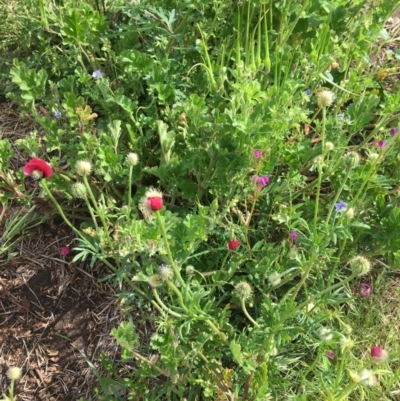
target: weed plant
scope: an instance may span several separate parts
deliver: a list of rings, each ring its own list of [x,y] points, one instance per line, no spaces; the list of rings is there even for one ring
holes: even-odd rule
[[[383,26],[398,5],[396,1],[295,0],[226,2],[214,0],[138,1],[19,0],[11,3],[0,34],[5,37],[1,51],[18,56],[1,64],[2,82],[8,97],[18,103],[21,112],[32,115],[46,133],[40,140],[35,132],[15,144],[28,159],[23,169],[12,172],[9,161],[14,153],[8,140],[0,140],[0,165],[8,180],[3,180],[3,203],[18,201],[29,206],[39,197],[47,198],[76,235],[73,261],[103,262],[111,271],[104,279],[122,287],[120,296],[126,320],[112,331],[121,349],[120,360],[101,359],[105,374],[96,393],[99,400],[326,400],[391,400],[399,391],[398,345],[392,349],[394,332],[390,328],[385,342],[370,320],[363,329],[363,315],[371,316],[374,279],[380,282],[398,270],[400,237],[399,180],[399,130],[400,92],[391,90],[385,80],[390,71],[376,69],[370,57],[373,44],[391,39]],[[155,328],[148,337],[138,336],[143,324],[132,316],[139,307],[143,319]],[[88,218],[83,224],[73,223],[83,207]]]

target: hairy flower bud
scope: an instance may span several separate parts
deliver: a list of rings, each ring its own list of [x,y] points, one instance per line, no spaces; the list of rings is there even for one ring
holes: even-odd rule
[[[16,380],[20,378],[22,372],[21,368],[17,367],[10,367],[7,372],[8,377],[12,380]]]
[[[128,165],[133,166],[137,165],[139,161],[139,155],[138,157],[137,153],[130,152],[126,157],[126,161]]]
[[[369,154],[369,159],[372,163],[376,162],[379,158],[379,154],[374,152]]]
[[[368,369],[364,369],[358,374],[359,380],[363,385],[371,387],[376,385],[377,381],[373,371]]]
[[[78,174],[82,176],[86,176],[86,175],[90,174],[91,170],[92,170],[92,166],[90,162],[81,160],[76,163],[76,169]]]
[[[195,269],[194,266],[190,265],[189,264],[186,268],[186,274],[189,275],[193,275],[195,273]]]
[[[349,219],[353,219],[354,217],[354,212],[355,214],[354,208],[350,207],[351,208],[348,208],[346,212],[343,214]]]
[[[328,152],[333,150],[334,149],[334,145],[333,143],[328,141],[328,142],[325,143],[325,147]]]
[[[344,156],[344,163],[345,167],[351,169],[355,168],[359,165],[360,159],[360,157],[358,153],[353,151],[348,153]]]
[[[173,270],[172,270],[170,266],[166,265],[161,265],[159,268],[159,275],[163,281],[172,280],[174,276]]]
[[[320,88],[320,89],[316,94],[317,99],[317,103],[320,108],[331,106],[333,102],[334,98],[334,93],[329,90],[330,89],[324,88]]]
[[[247,282],[243,281],[236,284],[234,291],[234,295],[238,298],[245,301],[251,299],[253,295],[253,291],[251,285]]]
[[[361,256],[356,256],[350,261],[350,265],[353,272],[360,276],[367,274],[370,271],[371,267],[369,260]]]
[[[161,286],[163,284],[163,280],[161,276],[162,275],[157,274],[152,276],[151,276],[148,281],[149,285],[153,288],[155,288]]]
[[[268,276],[268,280],[271,284],[272,286],[276,286],[280,284],[281,282],[281,275],[275,271]]]
[[[78,182],[72,185],[72,195],[76,198],[85,198],[87,191],[85,185],[82,183]]]
[[[332,339],[333,337],[333,333],[331,329],[330,328],[322,327],[319,331],[319,335],[322,341],[328,341]]]

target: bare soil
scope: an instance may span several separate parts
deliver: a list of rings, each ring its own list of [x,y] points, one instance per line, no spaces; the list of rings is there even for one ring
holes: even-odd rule
[[[9,383],[6,373],[10,366],[22,367],[23,375],[16,385],[16,392],[19,400],[52,400],[76,400],[83,396],[90,398],[95,382],[93,373],[84,359],[83,353],[96,365],[101,351],[116,350],[116,345],[109,335],[111,328],[118,325],[120,318],[114,290],[109,287],[99,285],[96,278],[86,271],[70,262],[71,255],[61,257],[60,248],[68,244],[70,239],[67,232],[54,225],[42,224],[16,245],[17,256],[7,261],[7,254],[0,263],[0,341],[0,393],[5,392]],[[98,270],[94,274],[102,274]]]

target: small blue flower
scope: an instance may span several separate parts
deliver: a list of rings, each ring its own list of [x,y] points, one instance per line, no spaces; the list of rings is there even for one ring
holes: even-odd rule
[[[311,93],[311,89],[307,89],[305,92],[306,95],[310,95]]]
[[[343,201],[339,201],[339,202],[335,204],[336,211],[340,212],[344,211],[347,207],[347,203],[346,203]]]
[[[342,119],[344,116],[344,115],[345,114],[341,113],[337,115],[337,119],[338,118]]]
[[[54,112],[53,116],[56,118],[62,117],[61,116],[61,112],[59,111],[55,111],[57,112]]]
[[[101,70],[99,69],[97,70],[96,70],[92,73],[92,77],[96,79],[100,77],[101,77]]]

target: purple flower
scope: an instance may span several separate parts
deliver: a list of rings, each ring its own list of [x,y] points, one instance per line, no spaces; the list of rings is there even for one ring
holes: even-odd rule
[[[364,283],[360,283],[353,288],[353,293],[357,294],[363,297],[369,296],[371,292],[371,288],[368,284]]]
[[[99,69],[97,70],[96,70],[92,73],[92,77],[96,79],[100,77],[101,75],[101,70]]]
[[[292,241],[296,241],[298,236],[298,235],[297,231],[294,230],[290,232],[290,237]]]
[[[399,132],[399,128],[392,128],[391,130],[390,128],[390,133],[391,135],[395,135]]]
[[[253,185],[256,181],[258,189],[259,188],[262,188],[267,185],[269,181],[269,177],[267,176],[253,176],[251,179]]]
[[[342,119],[344,116],[344,115],[345,114],[341,113],[337,115],[337,119],[338,118]]]
[[[257,149],[253,150],[254,157],[257,158],[261,158],[263,156],[263,152],[260,150]]]
[[[341,201],[335,204],[336,211],[340,212],[346,209],[347,207],[347,203],[343,202],[345,201]]]
[[[311,89],[307,89],[305,92],[306,95],[310,95],[311,93]]]
[[[387,141],[381,140],[378,142],[378,146],[383,150],[385,148]]]
[[[53,116],[56,118],[62,117],[61,116],[61,112],[59,111],[55,111],[57,112],[54,112]]]
[[[325,354],[328,358],[333,359],[335,359],[335,356],[333,352],[329,352],[328,350]]]

